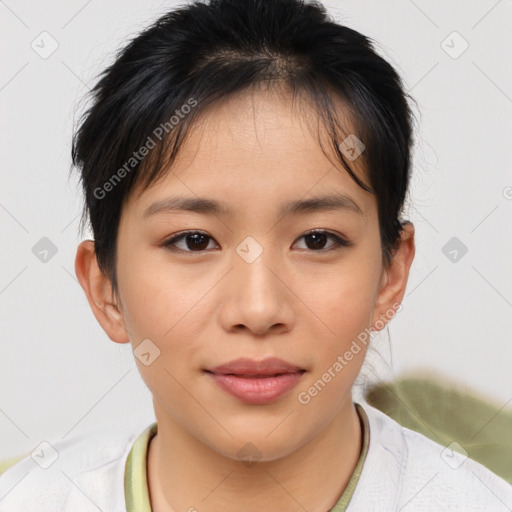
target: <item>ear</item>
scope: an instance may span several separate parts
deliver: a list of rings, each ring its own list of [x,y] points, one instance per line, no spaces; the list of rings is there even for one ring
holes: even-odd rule
[[[377,331],[381,330],[394,315],[402,301],[404,296],[410,269],[414,257],[415,251],[414,234],[415,232],[413,224],[406,220],[402,225],[403,227],[399,244],[392,256],[391,262],[388,268],[384,268],[377,300],[372,321],[372,328]]]
[[[78,279],[85,293],[90,306],[95,317],[110,339],[118,343],[128,343],[130,340],[122,313],[118,306],[112,302],[112,286],[110,280],[100,269],[98,265],[93,240],[85,240],[80,243],[77,249],[75,261],[75,271]]]

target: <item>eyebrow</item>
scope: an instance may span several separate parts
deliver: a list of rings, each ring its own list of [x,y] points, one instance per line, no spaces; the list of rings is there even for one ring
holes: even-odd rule
[[[159,213],[178,211],[188,211],[205,214],[221,214],[228,215],[232,212],[226,205],[216,200],[212,199],[197,197],[183,197],[179,196],[167,198],[156,202],[146,208],[143,214],[144,219]],[[295,214],[320,211],[345,210],[350,211],[359,215],[364,215],[362,209],[353,199],[346,195],[340,194],[334,194],[291,201],[282,205],[279,211],[279,216],[283,216],[287,214]]]

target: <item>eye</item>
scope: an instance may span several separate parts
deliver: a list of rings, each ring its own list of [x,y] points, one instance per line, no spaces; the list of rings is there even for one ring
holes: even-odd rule
[[[209,240],[213,240],[212,238],[204,233],[197,231],[187,231],[173,237],[165,242],[163,245],[173,251],[196,252],[202,252],[209,246]],[[177,243],[183,241],[182,247],[178,247]]]
[[[312,231],[301,236],[299,239],[304,238],[308,247],[305,249],[309,249],[315,252],[328,251],[337,249],[341,247],[347,247],[353,244],[352,243],[334,234],[327,231],[318,230],[316,231]],[[325,243],[330,237],[334,242],[330,248],[325,249]]]
[[[171,251],[194,252],[203,252],[208,249],[209,243],[213,238],[203,232],[197,231],[186,231],[174,236],[162,244]],[[304,238],[308,249],[314,252],[323,252],[352,245],[352,243],[330,232],[321,230],[316,230],[302,235],[299,239]],[[330,238],[334,243],[326,249],[325,247],[326,241]],[[179,245],[181,242],[181,248]]]

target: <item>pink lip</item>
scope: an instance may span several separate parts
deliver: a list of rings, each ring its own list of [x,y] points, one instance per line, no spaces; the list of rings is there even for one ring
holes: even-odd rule
[[[297,385],[305,370],[277,358],[270,358],[260,361],[255,361],[244,357],[206,371],[222,389],[239,399],[250,404],[266,404],[274,401]]]

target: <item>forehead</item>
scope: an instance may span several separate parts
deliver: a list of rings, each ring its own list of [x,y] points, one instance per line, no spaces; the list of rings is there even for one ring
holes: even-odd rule
[[[333,141],[323,126],[314,107],[301,97],[293,98],[288,94],[253,91],[234,96],[210,106],[190,128],[177,156],[169,169],[164,171],[161,177],[130,201],[142,216],[154,202],[173,195],[215,198],[220,202],[246,207],[253,202],[262,207],[272,203],[282,208],[283,202],[301,197],[344,195],[352,199],[366,214],[373,197],[357,185],[340,163],[332,148]],[[339,135],[341,139],[353,132],[349,116],[340,102],[337,114],[345,131]],[[349,162],[351,168],[363,181],[367,181],[363,158]]]

